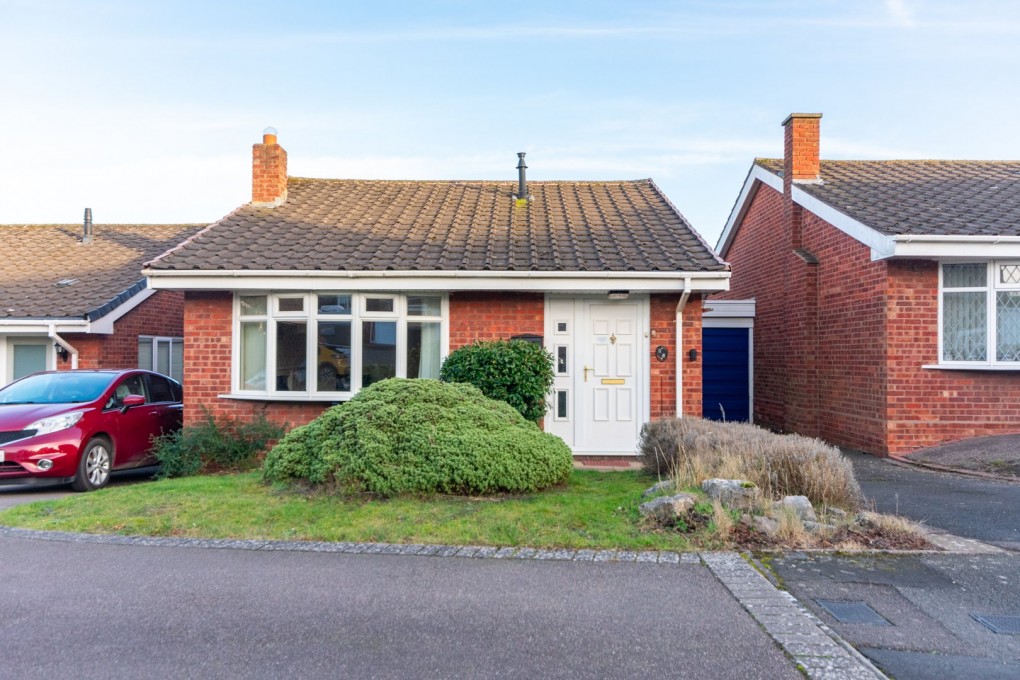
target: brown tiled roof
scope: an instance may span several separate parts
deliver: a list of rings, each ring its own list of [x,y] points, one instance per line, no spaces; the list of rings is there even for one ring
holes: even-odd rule
[[[956,236],[999,235],[1020,235],[1020,161],[947,161],[925,160],[885,161],[833,161],[821,160],[821,184],[797,183],[800,189],[850,217],[886,235],[949,235]],[[757,159],[756,163],[778,175],[782,175],[783,163],[782,159]]]
[[[276,208],[242,207],[150,266],[160,270],[486,271],[714,271],[726,268],[651,180],[592,182],[529,182],[531,199],[525,206],[518,206],[513,197],[517,183],[474,181],[374,181],[289,178],[287,202]]]
[[[201,229],[203,225],[95,225],[92,243],[82,244],[82,225],[0,225],[0,318],[39,319],[100,318],[146,285],[141,272],[143,263],[165,252]]]

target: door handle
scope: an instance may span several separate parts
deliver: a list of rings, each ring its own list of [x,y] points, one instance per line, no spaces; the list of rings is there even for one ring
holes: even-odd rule
[[[587,382],[588,376],[589,371],[594,371],[594,367],[589,367],[585,365],[583,368],[584,378],[584,382]]]

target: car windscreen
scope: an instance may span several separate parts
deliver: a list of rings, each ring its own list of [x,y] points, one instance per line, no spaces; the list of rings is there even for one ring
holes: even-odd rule
[[[0,404],[34,404],[79,403],[90,402],[98,398],[117,376],[112,373],[72,373],[48,373],[32,375],[0,389]]]

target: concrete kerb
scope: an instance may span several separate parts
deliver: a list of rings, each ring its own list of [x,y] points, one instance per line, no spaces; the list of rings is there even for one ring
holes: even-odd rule
[[[701,553],[702,561],[743,607],[812,680],[872,680],[887,678],[874,665],[798,602],[790,593],[778,589],[748,562],[743,555],[733,552]]]

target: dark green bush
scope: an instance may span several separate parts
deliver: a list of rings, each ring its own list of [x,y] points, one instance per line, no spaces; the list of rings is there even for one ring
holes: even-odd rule
[[[202,422],[187,426],[173,433],[165,434],[153,439],[153,452],[161,467],[158,478],[178,477],[213,471],[240,471],[255,468],[258,456],[272,443],[283,435],[284,428],[267,420],[264,414],[260,413],[251,419],[217,418],[206,410]]]
[[[263,469],[265,478],[272,481],[303,481],[314,485],[331,484],[354,491],[365,491],[384,496],[406,493],[489,494],[503,492],[531,492],[566,480],[572,468],[572,454],[563,441],[542,431],[505,403],[487,398],[475,386],[427,380],[389,379],[362,389],[350,402],[331,408],[311,424],[292,431],[268,453]]]
[[[441,367],[440,380],[453,383],[469,383],[480,389],[485,396],[503,401],[511,405],[528,420],[535,422],[544,417],[547,409],[546,396],[549,392],[554,378],[552,356],[540,346],[523,340],[500,340],[488,342],[477,342],[460,348],[451,353]]]

